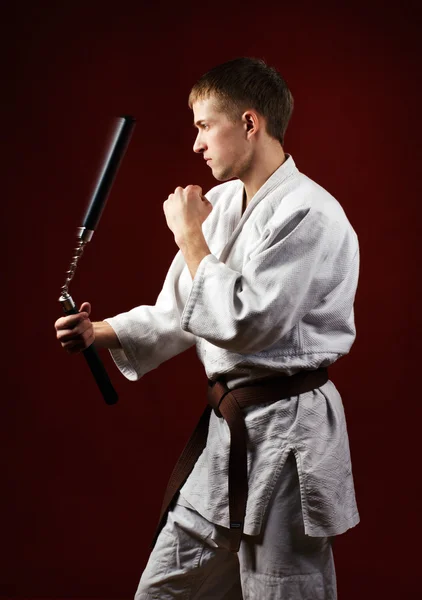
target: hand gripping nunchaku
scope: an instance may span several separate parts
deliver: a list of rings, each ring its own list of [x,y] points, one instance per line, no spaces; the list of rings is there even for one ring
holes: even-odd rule
[[[109,147],[106,152],[104,162],[101,168],[81,227],[77,229],[78,243],[74,251],[71,263],[66,275],[66,280],[61,289],[61,295],[59,300],[66,315],[75,314],[79,312],[69,292],[69,285],[75,273],[77,265],[86,245],[92,238],[103,211],[116,175],[125,152],[135,125],[135,119],[130,116],[124,116],[116,119],[114,129],[110,139]],[[118,396],[109,378],[106,370],[93,343],[82,352],[93,375],[106,403],[110,405],[118,402]]]

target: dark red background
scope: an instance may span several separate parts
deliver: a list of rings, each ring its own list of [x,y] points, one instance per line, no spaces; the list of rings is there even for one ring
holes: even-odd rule
[[[241,3],[153,3],[45,2],[3,4],[2,126],[4,149],[2,184],[3,235],[2,348],[3,390],[1,406],[1,594],[6,597],[51,596],[131,598],[145,563],[166,480],[176,458],[204,405],[205,376],[193,350],[166,363],[136,384],[124,380],[105,353],[104,359],[121,398],[115,407],[105,406],[81,356],[69,357],[56,342],[53,325],[61,310],[57,300],[113,116],[135,114],[138,123],[97,233],[82,260],[71,291],[76,301],[91,300],[96,321],[143,303],[154,303],[176,248],[163,216],[161,203],[177,185],[200,184],[206,190],[216,182],[201,160],[192,153],[194,134],[187,98],[191,85],[206,69],[237,56],[260,56],[282,71],[297,102],[285,145],[300,169],[338,197],[360,238],[362,266],[356,305],[357,340],[350,354],[333,367],[332,375],[346,406],[361,524],[337,540],[335,549],[340,599],[411,598],[419,587],[418,471],[421,412],[418,385],[420,320],[417,257],[420,235],[420,134],[417,130],[421,97],[417,82],[420,69],[420,25],[415,4],[307,2],[269,4],[245,1]],[[183,394],[188,379],[191,393]]]

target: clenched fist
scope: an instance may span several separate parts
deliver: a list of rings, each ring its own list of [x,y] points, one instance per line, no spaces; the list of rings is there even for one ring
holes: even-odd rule
[[[91,307],[87,301],[81,305],[79,313],[62,317],[55,322],[56,336],[65,350],[70,353],[77,353],[83,351],[93,343],[95,339],[93,324],[89,318]]]
[[[202,229],[202,224],[211,212],[212,208],[212,204],[203,196],[201,186],[190,185],[185,188],[177,187],[174,193],[170,194],[167,200],[164,202],[163,207],[168,227],[174,233],[176,244],[180,247],[186,237],[198,234]]]

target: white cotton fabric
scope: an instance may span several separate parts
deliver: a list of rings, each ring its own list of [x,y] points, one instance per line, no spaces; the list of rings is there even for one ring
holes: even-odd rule
[[[229,551],[229,530],[212,524],[195,511],[185,507],[178,502],[169,513],[167,520],[158,538],[142,576],[134,600],[171,600],[182,598],[186,600],[285,600],[337,600],[336,579],[332,548],[332,538],[307,536],[304,531],[297,471],[294,457],[289,457],[284,466],[271,499],[262,532],[259,536],[242,536],[238,553]]]
[[[193,282],[180,251],[174,258],[155,306],[141,306],[107,320],[118,336],[122,349],[110,351],[117,365],[127,379],[136,380],[166,360],[194,345],[209,379],[224,378],[230,387],[259,378],[327,366],[349,351],[355,337],[353,304],[359,272],[359,250],[357,237],[340,204],[329,193],[298,170],[292,157],[286,159],[257,192],[242,215],[243,185],[238,179],[218,185],[206,195],[214,208],[202,227],[211,254],[202,259]],[[271,404],[247,409],[249,493],[244,532],[257,536],[275,482],[289,450],[295,453],[298,466],[306,534],[316,536],[329,536],[341,533],[359,521],[355,498],[345,418],[340,395],[331,380],[317,390]],[[208,520],[218,525],[228,526],[227,472],[230,436],[227,424],[212,413],[206,447],[181,491],[182,498]]]

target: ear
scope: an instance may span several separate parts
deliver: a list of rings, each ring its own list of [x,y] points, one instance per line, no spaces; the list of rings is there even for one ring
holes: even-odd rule
[[[250,110],[244,112],[242,116],[242,121],[243,121],[246,133],[248,136],[256,134],[260,127],[260,121],[258,116],[256,112]]]

